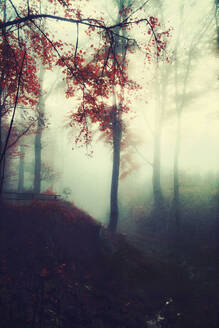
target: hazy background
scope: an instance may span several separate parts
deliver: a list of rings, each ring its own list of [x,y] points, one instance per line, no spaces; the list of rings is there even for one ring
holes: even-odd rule
[[[127,119],[131,133],[135,134],[139,140],[138,145],[132,149],[132,160],[137,163],[138,168],[130,173],[125,179],[120,180],[120,189],[119,196],[120,202],[126,201],[127,205],[136,194],[138,199],[144,190],[151,191],[151,182],[152,168],[148,161],[153,162],[153,137],[156,106],[159,101],[158,92],[163,84],[167,84],[165,106],[165,122],[163,128],[161,165],[163,178],[169,177],[168,183],[164,181],[163,188],[171,183],[171,172],[173,164],[176,130],[174,69],[174,62],[176,57],[179,64],[178,69],[182,76],[182,82],[187,63],[187,52],[193,39],[200,38],[196,45],[191,61],[191,67],[186,85],[186,97],[183,111],[182,124],[182,141],[180,157],[180,169],[183,174],[197,174],[204,175],[217,173],[219,164],[219,149],[218,145],[219,129],[219,114],[218,107],[219,85],[219,60],[216,48],[216,32],[213,7],[213,1],[194,1],[185,4],[181,18],[183,0],[174,3],[168,0],[163,1],[163,9],[158,11],[155,5],[156,1],[151,0],[145,10],[148,15],[157,15],[165,29],[171,28],[171,36],[167,39],[168,43],[167,52],[170,58],[170,63],[153,60],[150,64],[146,62],[143,53],[139,51],[130,59],[129,68],[130,76],[141,84],[142,88],[132,100],[131,113],[127,115]],[[65,127],[67,114],[77,107],[73,99],[65,99],[65,84],[56,80],[62,75],[59,70],[52,72],[47,72],[43,84],[44,91],[48,90],[52,84],[56,83],[55,88],[46,101],[46,112],[49,119],[49,126],[43,131],[43,160],[53,167],[57,175],[51,185],[45,185],[45,190],[49,187],[58,194],[63,195],[63,190],[69,188],[69,194],[67,198],[99,220],[105,221],[108,216],[112,161],[112,151],[110,146],[97,138],[101,135],[97,131],[91,147],[87,151],[86,147],[78,149],[73,139],[78,132]],[[87,6],[87,13],[102,11],[102,15],[112,24],[114,18],[115,8],[113,1],[92,1],[92,7]],[[64,23],[60,24],[56,35],[57,39],[65,34],[66,40],[75,39],[75,28]],[[83,29],[81,29],[80,36],[79,48],[85,48],[88,42],[98,42],[98,39],[87,40],[83,35]],[[140,44],[144,36],[139,28],[132,33]],[[25,185],[30,188],[32,183],[26,172]],[[170,73],[167,77],[162,73],[165,69],[169,69]],[[57,28],[56,23],[51,23],[49,29]],[[94,152],[93,157],[89,155],[92,148]],[[134,120],[128,119],[134,115]],[[183,91],[183,82],[180,87]],[[177,54],[175,53],[177,41]]]

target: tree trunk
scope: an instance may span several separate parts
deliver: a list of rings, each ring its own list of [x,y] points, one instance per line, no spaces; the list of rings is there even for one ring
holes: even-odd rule
[[[34,192],[36,193],[40,193],[41,189],[41,148],[42,150],[41,141],[41,129],[38,121],[38,126],[37,133],[35,136],[34,150],[35,154],[35,158],[34,175]]]
[[[174,157],[173,178],[173,186],[174,190],[173,201],[173,210],[175,221],[176,236],[176,240],[180,241],[180,231],[181,229],[180,225],[181,217],[180,208],[179,187],[179,156],[180,152],[181,132],[181,114],[179,111],[177,114],[177,128],[176,141]]]
[[[153,194],[153,207],[155,215],[159,214],[162,208],[163,202],[163,197],[161,187],[161,180],[160,182],[161,174],[161,137],[162,131],[163,117],[165,102],[165,94],[168,76],[165,76],[164,67],[159,65],[158,61],[155,72],[156,76],[155,90],[156,98],[155,116],[154,139],[153,162],[152,182]],[[157,16],[160,12],[162,22],[164,22],[162,4],[160,0],[158,0],[156,5],[155,3],[155,7],[157,10]],[[161,80],[157,83],[158,79]]]
[[[0,163],[0,199],[1,201],[1,196],[3,191],[5,175],[5,171],[6,157],[6,152],[4,148],[3,140],[2,129],[2,107],[0,102],[0,158],[1,156]],[[1,94],[0,97],[1,99]]]
[[[161,186],[161,148],[162,130],[164,121],[164,117],[166,106],[166,101],[167,85],[170,71],[170,67],[161,66],[157,65],[156,77],[160,78],[160,82],[155,84],[156,100],[157,101],[155,111],[155,119],[154,142],[153,165],[153,172],[152,181],[153,189],[154,209],[156,212],[162,214],[164,206],[164,199]]]
[[[113,164],[112,175],[111,188],[110,209],[110,217],[109,226],[108,226],[111,232],[116,232],[118,221],[119,214],[118,205],[118,191],[119,179],[120,157],[120,151],[121,139],[122,133],[121,122],[118,116],[117,109],[113,112],[113,126],[112,130],[113,136]]]
[[[214,229],[215,247],[215,266],[216,272],[219,276],[219,258],[218,253],[219,255],[219,181],[217,184],[217,192],[215,196],[216,204],[215,222]]]
[[[161,125],[162,123],[160,122],[156,129],[154,139],[154,145],[153,164],[153,174],[152,181],[153,187],[154,207],[155,210],[159,210],[162,208],[163,202],[163,197],[161,187],[160,174],[161,164],[160,160],[161,142]]]
[[[34,147],[35,160],[34,167],[34,192],[36,193],[40,193],[41,189],[41,154],[42,146],[41,142],[42,134],[42,124],[43,116],[45,112],[45,100],[51,92],[48,92],[47,96],[40,96],[39,103],[38,102],[39,112],[38,123],[37,127],[37,131],[35,136]],[[40,76],[39,78],[42,85],[44,77],[45,72],[43,68],[41,66],[40,72]]]
[[[2,114],[3,109],[2,104],[3,104],[2,97],[3,90],[4,89],[0,88],[0,201],[3,189],[4,177],[4,173],[5,159],[6,158],[2,157],[3,149],[2,132]],[[4,23],[6,20],[6,0],[3,1],[4,7]],[[4,68],[1,72],[1,83],[3,82],[4,78]],[[3,28],[2,33],[2,35],[5,35],[6,31],[5,28]],[[4,39],[5,41],[5,38]]]
[[[23,192],[24,188],[24,147],[22,144],[20,147],[20,151],[19,168],[19,172],[18,187],[18,191],[19,193]]]
[[[217,188],[218,189],[217,194],[217,208],[215,229],[216,247],[216,253],[218,256],[219,252],[219,182]],[[219,50],[219,0],[215,0],[215,18],[216,22],[217,40],[217,47]],[[217,255],[216,258],[216,272],[219,273],[219,258]]]
[[[1,157],[3,149],[2,144],[2,108],[1,103],[0,104],[0,157]],[[0,160],[0,197],[1,197],[3,185],[3,160]],[[1,92],[0,94],[0,102],[1,102]]]
[[[110,208],[110,216],[109,223],[108,227],[111,232],[116,232],[117,228],[119,215],[118,202],[118,189],[119,183],[120,161],[120,152],[122,132],[122,123],[120,107],[121,107],[121,103],[117,106],[116,102],[116,98],[115,89],[113,91],[114,105],[112,109],[112,120],[113,154],[113,159],[112,178],[111,185]],[[118,35],[122,34],[123,38],[124,38],[122,42],[118,42],[115,46],[114,51],[116,55],[120,54],[123,62],[124,63],[127,47],[126,49],[125,34],[125,30],[121,30],[120,25],[114,30]],[[131,0],[127,0],[126,4],[124,0],[115,1],[118,9],[118,16],[115,22],[117,24],[126,18],[126,14],[122,14],[124,7],[129,8],[130,4],[131,4]]]
[[[217,39],[217,46],[219,50],[219,0],[215,0],[215,19],[216,23]]]

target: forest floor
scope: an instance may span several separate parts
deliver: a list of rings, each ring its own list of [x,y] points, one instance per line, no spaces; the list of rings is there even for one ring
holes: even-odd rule
[[[201,327],[218,328],[215,309],[210,309],[217,299],[205,299],[206,295],[200,294],[200,282],[189,278],[187,272],[173,261],[162,260],[162,257],[139,250],[121,234],[112,235],[91,217],[70,203],[59,200],[55,202],[35,201],[28,205],[22,206],[1,204],[0,237],[0,314],[1,328],[19,327],[44,328],[68,328],[72,327],[81,328],[129,328],[160,327]]]

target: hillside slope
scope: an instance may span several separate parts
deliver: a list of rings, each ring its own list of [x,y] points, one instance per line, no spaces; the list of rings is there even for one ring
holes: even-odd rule
[[[165,269],[153,259],[147,258],[139,251],[128,243],[123,236],[99,233],[101,226],[91,217],[71,204],[63,201],[51,202],[43,202],[37,201],[27,206],[14,206],[4,205],[1,209],[0,238],[0,310],[1,328],[16,327],[33,327],[38,328],[61,327],[66,328],[71,327],[108,328],[140,328],[147,327],[147,321],[164,308],[165,301],[171,297],[173,292],[170,281],[164,274]],[[173,309],[170,309],[170,315],[165,308],[165,316],[171,319],[176,327],[181,327],[176,302]]]

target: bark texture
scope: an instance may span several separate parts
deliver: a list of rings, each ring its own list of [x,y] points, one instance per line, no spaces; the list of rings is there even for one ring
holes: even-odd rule
[[[113,136],[113,162],[112,177],[111,188],[110,209],[110,215],[109,228],[111,232],[116,232],[118,221],[119,214],[118,205],[118,192],[119,180],[120,158],[120,149],[121,143],[122,129],[120,119],[119,119],[117,110],[113,112],[113,130],[112,128]]]

